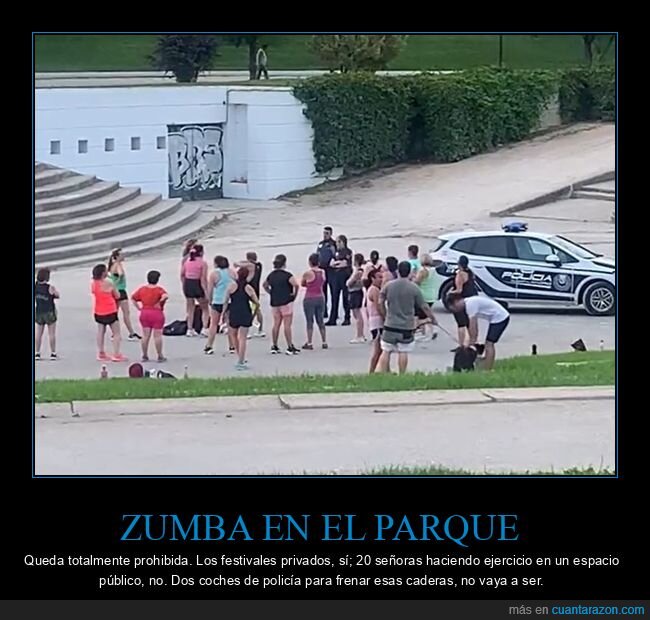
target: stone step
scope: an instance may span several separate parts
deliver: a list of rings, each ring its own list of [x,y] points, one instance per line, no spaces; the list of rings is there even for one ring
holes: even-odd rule
[[[596,192],[615,195],[615,187],[608,187],[604,184],[602,185],[590,186],[586,186],[580,187],[578,191]]]
[[[597,200],[601,200],[615,202],[615,195],[598,191],[577,190],[573,192],[571,198],[583,198]]]
[[[120,187],[118,182],[97,181],[97,182],[78,190],[48,198],[37,199],[35,203],[36,214],[38,219],[39,214],[48,211],[92,201],[98,198],[116,190]]]
[[[89,186],[97,181],[96,177],[91,175],[79,175],[73,174],[73,175],[51,184],[41,187],[35,188],[35,196],[36,200],[57,196],[78,190]]]
[[[123,218],[116,222],[84,227],[80,230],[35,239],[35,250],[38,251],[60,247],[128,234],[133,231],[146,230],[152,225],[162,221],[176,213],[180,208],[182,203],[181,199],[162,200],[160,195],[143,194],[137,199],[150,201],[149,207],[142,212],[128,217]]]
[[[35,171],[34,182],[35,187],[41,187],[55,183],[76,174],[68,170],[53,168],[51,169]]]
[[[48,164],[46,164],[42,162],[35,162],[34,169],[35,167],[35,173],[41,171],[41,170],[45,170],[53,168],[53,167]]]
[[[194,203],[184,203],[179,199],[172,199],[167,201],[161,201],[160,206],[153,209],[164,211],[170,211],[169,202],[173,203],[174,213],[162,218],[158,214],[149,225],[133,227],[116,233],[112,227],[108,227],[106,236],[94,237],[83,240],[78,238],[67,245],[59,245],[42,249],[36,249],[35,263],[51,265],[54,261],[79,257],[85,262],[88,256],[98,254],[105,255],[117,246],[125,248],[159,238],[192,222],[201,208]]]
[[[118,220],[140,212],[152,204],[150,201],[138,201],[140,194],[140,188],[118,188],[117,190],[95,200],[68,207],[37,213],[35,219],[35,237],[65,233],[65,229],[72,231],[85,226],[95,226],[99,224]],[[56,232],[57,228],[61,229],[60,233]]]

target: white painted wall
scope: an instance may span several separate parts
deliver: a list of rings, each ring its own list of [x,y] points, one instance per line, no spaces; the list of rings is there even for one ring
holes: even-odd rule
[[[224,183],[224,196],[240,198],[270,199],[292,191],[303,189],[321,183],[326,179],[316,173],[313,149],[313,131],[310,123],[303,113],[304,105],[295,98],[289,88],[262,89],[240,87],[228,89],[228,117],[225,138]]]
[[[316,173],[312,146],[313,134],[311,125],[302,112],[303,106],[288,89],[212,86],[190,86],[97,88],[39,88],[35,94],[35,138],[36,160],[108,180],[116,180],[126,186],[139,186],[144,191],[168,195],[167,124],[225,123],[223,197],[258,199],[271,199],[288,192],[315,185],[325,180]],[[60,154],[51,154],[51,141],[60,142]],[[140,138],[140,150],[131,150],[131,138]],[[105,139],[114,139],[114,151],[105,151]],[[88,152],[79,152],[79,140],[87,140]],[[165,138],[163,146],[157,143],[159,138]]]

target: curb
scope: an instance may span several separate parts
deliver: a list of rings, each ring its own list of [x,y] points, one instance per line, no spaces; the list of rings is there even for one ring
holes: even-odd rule
[[[509,215],[563,199],[570,198],[574,191],[586,185],[608,181],[615,180],[616,176],[615,170],[610,172],[602,173],[572,184],[564,186],[558,189],[499,211],[490,212],[490,217],[500,217]]]
[[[56,419],[111,417],[137,415],[232,414],[242,414],[264,410],[279,410],[300,411],[348,409],[352,407],[363,408],[393,408],[454,405],[474,405],[499,403],[610,400],[615,399],[615,386],[589,386],[585,387],[516,388],[492,388],[457,390],[438,390],[422,391],[321,394],[211,397],[171,399],[149,399],[102,401],[75,401],[71,403],[50,403],[36,404],[35,418]]]

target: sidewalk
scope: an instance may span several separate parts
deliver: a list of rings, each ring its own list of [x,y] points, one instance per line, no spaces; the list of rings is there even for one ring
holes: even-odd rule
[[[126,476],[161,475],[245,475],[358,474],[393,466],[439,466],[481,473],[541,471],[550,472],[576,467],[615,468],[615,407],[613,387],[444,391],[338,395],[334,394],[114,402],[44,405],[50,418],[36,419],[35,468],[36,475],[111,475]]]
[[[615,399],[615,386],[575,387],[519,388],[502,388],[356,393],[325,393],[278,395],[209,397],[168,399],[150,399],[95,401],[74,401],[70,403],[50,403],[36,404],[35,413],[37,418],[54,419],[140,415],[222,414],[254,412],[258,414],[279,409],[298,411],[325,410],[387,407],[391,408],[460,405],[464,406],[495,403],[589,400]]]

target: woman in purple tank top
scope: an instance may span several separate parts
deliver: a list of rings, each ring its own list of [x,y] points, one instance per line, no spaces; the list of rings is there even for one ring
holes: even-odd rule
[[[306,322],[307,340],[302,348],[305,350],[314,350],[312,345],[314,320],[317,323],[321,338],[323,350],[328,348],[326,340],[326,330],[324,321],[325,303],[325,298],[323,292],[323,285],[325,281],[325,271],[319,267],[319,255],[315,253],[310,255],[309,260],[309,269],[302,275],[301,284],[305,289],[305,295],[303,301],[303,306]]]

